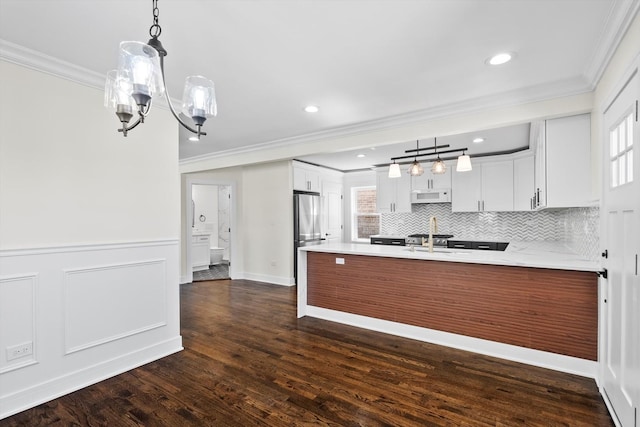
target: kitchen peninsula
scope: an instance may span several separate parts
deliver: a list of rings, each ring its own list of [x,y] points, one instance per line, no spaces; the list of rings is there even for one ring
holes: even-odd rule
[[[431,253],[423,247],[403,247],[355,244],[335,244],[307,247],[300,249],[298,278],[298,317],[310,316],[545,367],[596,378],[598,353],[598,262],[586,260],[570,252],[560,242],[511,242],[505,252],[450,249],[436,249]]]

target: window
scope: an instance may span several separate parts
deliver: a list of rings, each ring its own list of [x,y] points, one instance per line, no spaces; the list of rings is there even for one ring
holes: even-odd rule
[[[620,122],[610,133],[610,183],[611,189],[633,181],[633,113],[631,113]]]
[[[351,241],[368,241],[371,235],[379,234],[380,230],[380,214],[376,212],[376,186],[368,186],[366,187],[353,187],[351,191],[351,210],[352,214]]]

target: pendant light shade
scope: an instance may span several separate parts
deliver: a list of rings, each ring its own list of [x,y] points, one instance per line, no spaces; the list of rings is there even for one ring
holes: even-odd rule
[[[390,178],[397,178],[401,177],[401,172],[400,165],[398,164],[394,161],[393,163],[389,165],[389,169],[388,176]]]
[[[123,121],[127,122],[132,117],[137,108],[136,103],[132,96],[132,86],[130,82],[119,75],[117,70],[112,70],[107,75],[105,86],[104,106],[113,111],[120,117],[125,116],[126,120]]]
[[[414,160],[414,161],[409,168],[408,173],[412,176],[419,176],[423,174],[424,173],[424,169],[423,168],[417,160]]]
[[[438,157],[431,167],[431,170],[433,174],[444,174],[446,171],[446,166],[444,162]]]
[[[457,162],[456,171],[458,172],[471,171],[472,167],[469,155],[465,155],[464,151],[462,155],[458,157]]]
[[[138,105],[142,105],[146,106],[149,101],[154,95],[158,95],[164,93],[164,84],[160,65],[159,52],[147,44],[135,41],[126,41],[120,43],[119,54],[118,73],[120,77],[128,79],[132,85],[132,95]]]
[[[206,119],[217,115],[217,108],[214,84],[211,80],[201,76],[190,76],[186,78],[183,97],[182,112],[187,116],[193,119],[196,124],[202,124]]]

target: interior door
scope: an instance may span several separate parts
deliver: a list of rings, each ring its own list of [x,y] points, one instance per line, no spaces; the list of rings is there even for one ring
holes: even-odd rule
[[[329,181],[324,181],[322,198],[323,206],[323,232],[322,238],[326,238],[328,242],[341,242],[343,229],[343,199],[342,195],[343,187],[342,183]]]
[[[640,163],[640,131],[638,123],[637,101],[640,93],[639,77],[637,71],[604,114],[603,184],[603,249],[603,266],[608,270],[608,279],[602,281],[603,297],[603,316],[602,341],[603,385],[604,391],[622,427],[638,426],[637,408],[640,397],[640,315],[640,286],[638,272],[638,256],[640,244],[640,189],[638,167]]]

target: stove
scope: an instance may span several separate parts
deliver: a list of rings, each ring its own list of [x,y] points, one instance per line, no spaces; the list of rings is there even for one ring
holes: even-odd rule
[[[406,245],[422,245],[422,238],[424,238],[426,242],[429,238],[429,234],[410,234],[406,239]],[[448,234],[433,234],[433,245],[440,247],[447,247],[447,240],[455,236]]]

